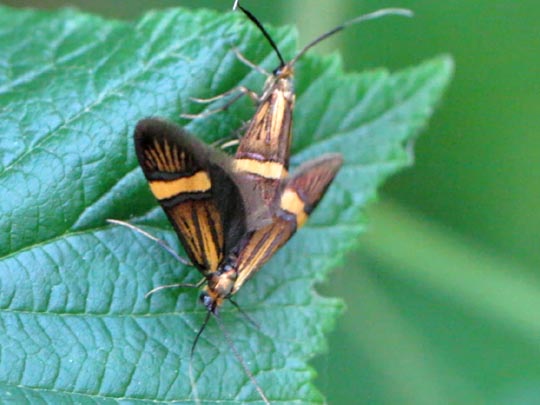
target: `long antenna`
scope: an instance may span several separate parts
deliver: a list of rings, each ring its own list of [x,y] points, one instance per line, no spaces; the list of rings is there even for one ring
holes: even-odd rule
[[[211,315],[211,311],[208,311],[204,321],[197,334],[193,342],[191,349],[189,363],[189,373],[190,381],[192,388],[196,404],[200,404],[200,399],[198,398],[198,394],[194,377],[193,372],[193,358],[195,350],[197,344],[199,339],[208,323]]]
[[[194,352],[199,339],[208,323],[209,320],[211,315],[211,311],[207,311],[207,314],[204,321],[195,338],[192,345],[190,355],[190,362],[193,357]]]
[[[396,15],[408,17],[412,17],[414,14],[411,10],[399,8],[387,8],[383,9],[380,9],[371,13],[365,14],[348,21],[337,27],[323,34],[315,39],[303,48],[288,64],[291,66],[295,64],[298,59],[314,46],[324,40],[349,26],[365,21],[379,18],[385,16],[392,15]]]
[[[237,360],[241,365],[245,373],[251,381],[255,387],[261,398],[265,404],[270,405],[269,401],[262,389],[258,384],[253,375],[245,363],[242,357],[238,351],[226,329],[218,315],[214,313],[214,316],[216,320],[218,325],[226,339]]]
[[[276,44],[272,38],[263,26],[261,22],[248,10],[243,7],[239,4],[239,0],[235,0],[233,7],[233,11],[238,8],[256,25],[265,37],[275,52],[278,57],[280,61],[280,68],[286,65],[286,63],[279,50]]]
[[[383,8],[370,13],[359,16],[340,25],[323,34],[315,39],[307,45],[288,63],[285,62],[276,44],[260,22],[251,12],[240,5],[240,0],[235,0],[233,7],[233,11],[238,8],[258,27],[270,44],[276,53],[280,61],[280,68],[286,66],[293,66],[297,61],[301,57],[311,48],[324,40],[351,25],[366,21],[371,20],[390,15],[395,15],[407,17],[412,17],[415,15],[411,10],[402,8]]]
[[[196,346],[198,341],[204,330],[207,325],[211,315],[211,311],[208,311],[204,321],[197,334],[193,342],[191,349],[189,361],[189,373],[190,381],[192,388],[193,394],[196,404],[200,404],[200,399],[198,398],[198,394],[193,372],[193,358]]]

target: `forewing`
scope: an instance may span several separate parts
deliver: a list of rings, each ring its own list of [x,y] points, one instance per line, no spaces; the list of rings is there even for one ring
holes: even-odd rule
[[[235,169],[241,176],[253,180],[257,194],[261,196],[264,204],[268,206],[273,202],[281,184],[288,174],[289,156],[291,141],[292,113],[294,105],[294,95],[291,81],[287,79],[277,79],[273,76],[270,87],[264,90],[265,97],[259,105],[244,135],[241,139],[235,157]]]
[[[152,192],[166,213],[193,264],[205,275],[216,270],[224,257],[238,242],[246,230],[246,209],[241,192],[234,180],[227,157],[213,150],[190,135],[180,127],[158,119],[150,118],[138,122],[134,135],[136,152],[141,167]]]
[[[254,275],[292,236],[305,222],[320,201],[342,165],[342,157],[338,154],[328,154],[301,165],[295,174],[284,183],[272,222],[268,225],[246,235],[240,243],[238,248],[236,266],[238,275],[232,293],[238,291],[245,281]]]
[[[303,226],[308,217],[318,204],[341,167],[343,160],[340,154],[325,154],[325,155],[307,162],[300,166],[294,175],[286,181],[280,196],[279,209],[283,212],[294,216],[298,228]]]

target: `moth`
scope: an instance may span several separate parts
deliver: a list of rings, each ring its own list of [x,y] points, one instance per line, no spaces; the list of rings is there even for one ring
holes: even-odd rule
[[[136,127],[134,137],[136,154],[151,191],[160,204],[174,228],[191,262],[201,272],[205,284],[200,297],[209,313],[216,314],[224,301],[236,293],[245,281],[284,244],[305,221],[322,197],[343,163],[339,154],[328,154],[301,165],[294,175],[282,180],[275,198],[270,204],[263,203],[261,195],[257,193],[256,181],[243,178],[236,170],[234,160],[225,154],[201,142],[180,127],[161,119],[149,118],[140,121]]]
[[[260,196],[255,193],[254,183],[243,178],[235,171],[233,159],[199,141],[181,128],[164,120],[149,118],[139,122],[136,127],[134,138],[137,157],[151,190],[172,224],[192,264],[201,272],[205,284],[199,298],[209,312],[192,346],[192,354],[196,343],[211,315],[215,316],[222,330],[226,333],[219,321],[218,310],[226,299],[230,300],[247,279],[284,244],[305,221],[320,200],[343,163],[338,154],[329,154],[302,165],[295,174],[281,183],[274,202],[270,205],[272,210],[270,220],[259,213],[261,207],[267,207],[262,202],[256,203]],[[264,393],[239,355],[238,358],[246,373],[252,381],[264,402],[269,403]],[[230,344],[234,347],[231,339],[226,336]]]
[[[182,114],[183,117],[192,118],[203,117],[225,109],[244,94],[249,95],[257,104],[256,111],[239,143],[234,159],[234,169],[240,176],[254,181],[254,186],[266,205],[272,205],[282,182],[288,175],[290,152],[292,137],[293,114],[296,98],[293,81],[294,77],[294,65],[308,50],[329,37],[354,24],[388,15],[412,16],[411,10],[396,8],[381,9],[368,14],[362,15],[339,26],[319,36],[309,43],[290,60],[286,62],[275,42],[259,20],[248,10],[240,5],[240,0],[235,0],[232,10],[240,9],[256,26],[263,35],[274,51],[279,61],[279,65],[270,73],[250,61],[237,51],[236,55],[242,62],[267,76],[261,95],[243,86],[239,86],[220,95],[206,99],[194,98],[198,103],[206,103],[214,101],[236,92],[240,93],[220,108],[200,114]]]

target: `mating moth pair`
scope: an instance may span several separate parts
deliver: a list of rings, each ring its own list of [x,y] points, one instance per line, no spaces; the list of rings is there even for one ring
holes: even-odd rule
[[[349,25],[388,14],[410,15],[407,10],[385,9],[356,18],[324,34],[309,44],[289,62],[285,62],[273,40],[255,17],[236,1],[234,7],[240,9],[261,31],[277,54],[281,64],[268,77],[261,95],[257,97],[257,108],[233,157],[204,144],[181,128],[164,120],[153,118],[144,119],[137,124],[134,137],[137,157],[152,192],[162,207],[175,230],[191,262],[203,276],[201,282],[193,286],[204,286],[199,297],[207,310],[206,318],[195,340],[195,344],[212,314],[219,322],[218,311],[226,299],[232,302],[232,297],[293,235],[306,221],[323,196],[343,164],[340,154],[326,154],[303,164],[291,175],[288,171],[295,95],[293,84],[294,64],[311,47]],[[246,367],[242,364],[264,402],[270,403]],[[239,87],[238,91],[254,95],[251,91]]]

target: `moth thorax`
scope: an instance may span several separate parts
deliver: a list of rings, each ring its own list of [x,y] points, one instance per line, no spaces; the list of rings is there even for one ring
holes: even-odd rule
[[[207,286],[208,290],[213,292],[218,297],[224,298],[229,296],[233,288],[235,282],[237,278],[237,274],[236,269],[226,263],[220,271],[214,273],[208,280]]]
[[[280,77],[276,79],[276,83],[274,89],[284,94],[284,97],[288,100],[294,99],[294,86],[292,80],[292,78],[286,77]]]
[[[287,79],[290,83],[290,79],[294,76],[294,69],[292,65],[290,64],[286,64],[282,66],[280,66],[274,70],[273,75],[275,77],[278,79]]]
[[[285,75],[280,74],[276,75],[273,75],[268,78],[264,86],[263,94],[261,100],[266,100],[273,95],[278,94],[283,94],[286,100],[294,101],[294,87],[292,79],[292,75]]]

